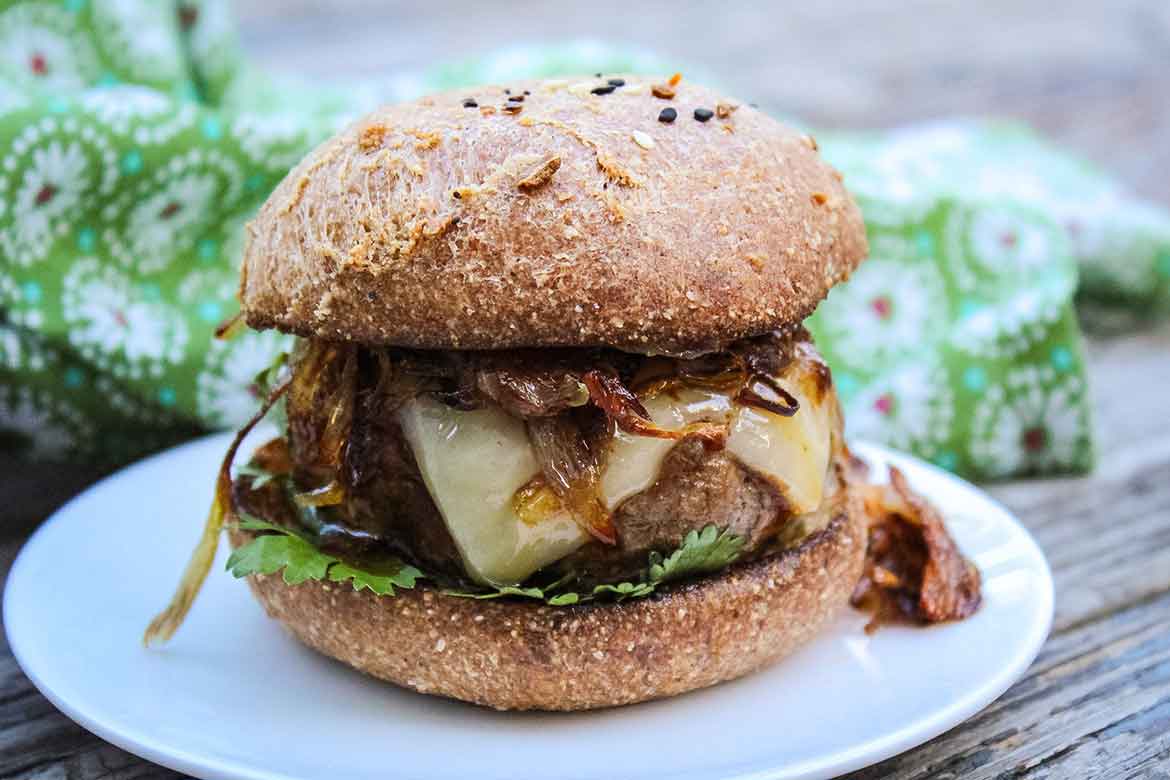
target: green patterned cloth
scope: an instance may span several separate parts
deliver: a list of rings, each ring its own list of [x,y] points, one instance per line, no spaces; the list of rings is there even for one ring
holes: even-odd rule
[[[229,6],[217,1],[56,0],[0,4],[0,442],[31,457],[120,463],[205,430],[236,427],[256,408],[255,375],[287,341],[277,333],[247,333],[226,343],[212,339],[213,326],[233,312],[243,223],[303,153],[362,110],[383,102],[460,84],[575,72],[675,70],[652,58],[585,41],[547,48],[510,47],[493,55],[342,92],[275,81],[246,67],[235,43]],[[1092,452],[1083,360],[1072,304],[1079,264],[1085,282],[1080,293],[1144,310],[1163,308],[1170,297],[1170,218],[1159,209],[1131,201],[1107,179],[1019,128],[974,124],[947,124],[887,134],[825,136],[824,151],[845,173],[867,216],[873,255],[851,282],[830,295],[812,325],[836,372],[852,433],[913,450],[952,470],[979,477],[1086,469]]]

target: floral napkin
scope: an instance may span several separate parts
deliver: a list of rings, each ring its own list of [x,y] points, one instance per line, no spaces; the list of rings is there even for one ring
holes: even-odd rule
[[[461,84],[573,72],[674,71],[667,63],[586,41],[551,47],[513,47],[489,56],[343,91],[277,82],[247,67],[235,43],[229,6],[222,2],[148,2],[141,0],[0,1],[0,443],[30,457],[120,463],[206,430],[235,427],[256,407],[255,375],[288,340],[278,333],[247,333],[227,342],[213,339],[214,326],[234,310],[242,226],[288,169],[309,149],[361,111],[382,102]],[[1086,469],[1092,452],[1083,359],[1072,304],[1080,266],[1083,295],[1154,311],[1170,300],[1170,218],[1163,210],[1128,199],[1110,180],[1020,128],[978,123],[952,123],[889,133],[821,136],[825,155],[843,170],[867,217],[873,254],[850,283],[833,292],[811,323],[846,402],[850,433],[917,452],[947,468],[978,477]]]

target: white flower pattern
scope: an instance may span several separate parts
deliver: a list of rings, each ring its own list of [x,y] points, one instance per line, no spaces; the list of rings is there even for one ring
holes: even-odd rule
[[[117,177],[114,151],[108,140],[89,126],[80,127],[76,119],[71,117],[62,120],[46,117],[26,127],[13,141],[0,160],[0,216],[7,217],[6,224],[0,232],[0,249],[16,265],[27,266],[42,260],[49,252],[53,244],[67,233],[83,209],[94,205],[93,196],[109,194]]]
[[[945,332],[946,298],[941,279],[931,263],[902,262],[875,255],[861,265],[848,283],[833,290],[821,307],[820,322],[824,332],[835,342],[838,359],[848,365],[886,364],[920,347],[924,342]]]
[[[91,43],[78,29],[74,16],[65,9],[44,4],[24,3],[14,5],[0,14],[0,72],[7,83],[19,85],[23,88],[50,94],[57,94],[86,87],[98,74],[97,59]]]
[[[291,348],[292,338],[275,331],[256,332],[248,331],[228,341],[213,341],[208,351],[204,367],[197,379],[197,402],[200,416],[213,426],[226,428],[239,427],[255,413],[261,400],[259,392],[254,383],[256,375],[271,364],[276,355]]]
[[[76,262],[64,279],[63,303],[66,320],[70,326],[69,341],[86,359],[117,377],[133,379],[161,375],[164,365],[177,363],[182,359],[188,338],[187,324],[178,311],[160,300],[151,300],[126,277],[110,266],[104,266],[95,258],[84,258]]]
[[[174,4],[165,2],[142,2],[138,0],[91,0],[93,5],[93,21],[98,30],[108,42],[105,51],[133,81],[143,83],[174,82],[184,78],[184,65]]]
[[[976,405],[972,423],[971,456],[981,474],[993,477],[1027,473],[1042,473],[1076,467],[1088,448],[1089,424],[1083,381],[1076,375],[1058,373],[1050,366],[1026,365],[1009,371],[1003,381],[988,388]]]
[[[845,407],[845,420],[849,436],[881,442],[900,449],[912,450],[931,457],[948,437],[953,415],[953,393],[946,372],[940,367],[914,362],[902,366],[870,382],[852,397]]]
[[[122,197],[104,209],[102,214],[113,223],[123,214],[128,224],[124,229],[107,228],[102,237],[110,244],[112,253],[127,267],[149,275],[169,268],[176,257],[190,251],[219,218],[221,213],[230,211],[240,198],[242,183],[238,166],[214,150],[197,150],[172,159],[153,176],[136,187],[128,189]]]

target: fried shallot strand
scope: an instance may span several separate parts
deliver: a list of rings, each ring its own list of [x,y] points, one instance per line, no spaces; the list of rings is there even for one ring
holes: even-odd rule
[[[232,493],[231,466],[244,439],[288,390],[292,379],[287,378],[273,389],[259,410],[235,435],[220,465],[214,496],[202,534],[193,552],[174,595],[166,608],[152,619],[143,636],[144,647],[156,642],[167,642],[182,624],[205,580],[216,555],[220,534],[225,524],[237,522],[237,514]]]
[[[670,439],[677,438],[675,432],[667,431],[654,425],[647,410],[635,394],[629,390],[616,374],[600,370],[590,370],[583,375],[582,380],[589,392],[590,400],[599,408],[620,428],[629,433]]]

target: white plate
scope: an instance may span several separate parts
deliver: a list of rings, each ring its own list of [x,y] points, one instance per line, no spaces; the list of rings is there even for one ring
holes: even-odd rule
[[[968,621],[923,629],[886,627],[869,637],[862,631],[865,617],[851,611],[809,647],[769,670],[714,688],[659,702],[582,714],[505,714],[416,694],[373,681],[304,648],[284,634],[219,562],[184,627],[164,649],[145,650],[138,641],[149,618],[166,602],[200,530],[216,467],[229,438],[218,434],[157,455],[100,482],[57,512],[28,542],[10,572],[3,613],[12,650],[30,680],[64,713],[106,740],[162,765],[203,778],[379,778],[656,778],[822,778],[871,764],[936,736],[989,704],[1026,670],[1048,633],[1053,607],[1053,585],[1046,562],[1031,537],[1005,510],[975,488],[921,461],[861,444],[855,450],[877,466],[888,459],[903,469],[913,485],[941,507],[961,547],[975,559],[984,577],[985,605]]]

